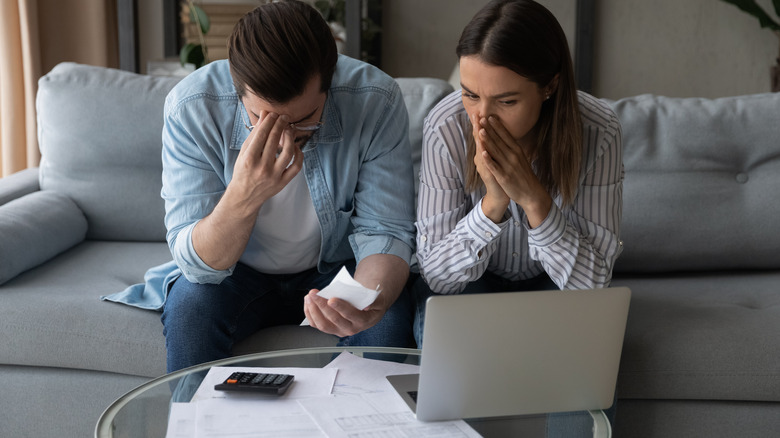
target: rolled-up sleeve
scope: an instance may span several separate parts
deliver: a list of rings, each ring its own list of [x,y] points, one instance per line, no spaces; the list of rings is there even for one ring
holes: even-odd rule
[[[227,270],[216,270],[207,265],[197,254],[192,243],[192,233],[196,223],[212,212],[225,190],[226,184],[223,174],[218,173],[214,168],[224,168],[223,159],[217,151],[219,146],[224,142],[215,127],[211,127],[203,120],[197,121],[189,114],[193,112],[204,115],[203,111],[182,111],[183,103],[174,101],[169,97],[165,106],[162,138],[163,146],[162,156],[163,166],[161,194],[165,202],[165,224],[168,231],[166,237],[174,260],[184,275],[192,283],[219,283],[226,277],[232,274],[232,267]],[[190,102],[192,106],[198,102]]]

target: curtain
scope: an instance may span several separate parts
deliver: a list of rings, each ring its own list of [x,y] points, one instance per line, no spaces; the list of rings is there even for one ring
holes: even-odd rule
[[[0,86],[0,177],[31,167],[37,166],[40,160],[36,128],[35,97],[38,79],[60,62],[67,61],[109,67],[118,67],[118,50],[115,0],[0,0]]]

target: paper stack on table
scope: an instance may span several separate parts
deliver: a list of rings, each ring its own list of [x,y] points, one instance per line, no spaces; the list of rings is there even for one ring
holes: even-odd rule
[[[317,425],[296,401],[301,398],[325,396],[331,393],[337,373],[336,369],[314,368],[262,368],[240,367],[212,367],[189,403],[172,403],[166,437],[180,438],[251,436],[263,437],[290,436],[320,438],[324,436]],[[285,394],[280,396],[275,395],[240,393],[230,393],[214,390],[214,385],[222,382],[235,371],[274,373],[295,375],[295,380]]]
[[[166,437],[243,437],[247,436],[268,437],[284,436],[307,437],[346,437],[405,436],[450,437],[472,438],[480,436],[463,421],[419,422],[384,377],[393,374],[409,374],[419,372],[419,366],[361,358],[344,351],[325,368],[264,368],[212,367],[190,403],[172,403]],[[295,380],[285,394],[280,396],[242,393],[229,393],[213,390],[214,386],[236,371],[294,374]]]

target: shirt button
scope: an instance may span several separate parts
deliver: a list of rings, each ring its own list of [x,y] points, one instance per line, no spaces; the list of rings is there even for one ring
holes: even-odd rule
[[[488,238],[491,238],[492,237],[492,233],[488,231],[489,232],[485,232],[485,236]]]
[[[517,258],[519,255],[517,252],[513,252],[512,255],[513,258]]]
[[[422,241],[425,242],[427,241],[427,235],[422,235],[421,238]]]
[[[519,221],[514,221],[514,225],[517,227],[519,227],[521,225]]]

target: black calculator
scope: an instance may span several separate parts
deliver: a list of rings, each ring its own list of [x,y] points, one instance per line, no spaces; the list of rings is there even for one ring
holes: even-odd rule
[[[261,393],[281,395],[286,391],[294,379],[294,375],[284,374],[264,373],[242,372],[234,372],[222,383],[215,385],[214,390],[231,391],[257,392]]]

